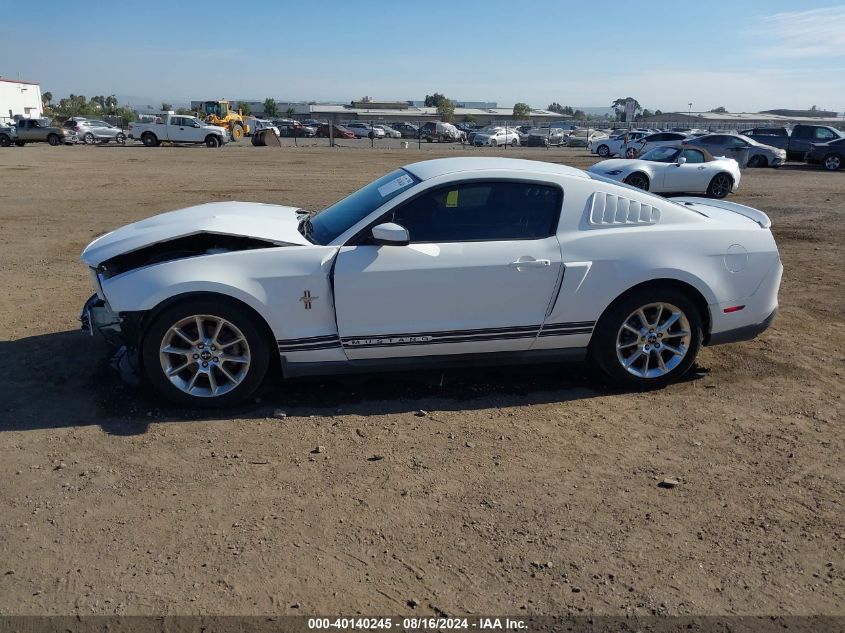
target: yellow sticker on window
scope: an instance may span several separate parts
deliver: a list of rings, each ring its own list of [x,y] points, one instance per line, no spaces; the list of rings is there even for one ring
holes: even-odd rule
[[[446,207],[458,207],[458,202],[459,190],[454,190],[448,192],[446,199]]]

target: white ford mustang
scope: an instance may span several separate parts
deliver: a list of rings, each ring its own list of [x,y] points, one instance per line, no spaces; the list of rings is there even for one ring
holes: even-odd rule
[[[723,157],[715,158],[702,148],[663,146],[649,150],[638,159],[611,159],[602,161],[591,166],[588,171],[638,188],[657,193],[679,192],[694,193],[704,193],[711,198],[723,198],[738,188],[741,178],[740,168],[736,160]]]
[[[660,386],[687,372],[701,346],[752,339],[774,319],[782,268],[766,214],[734,203],[694,198],[670,200],[572,168],[543,162],[498,158],[453,158],[419,162],[390,173],[311,217],[294,207],[238,202],[206,204],[159,215],[118,229],[95,240],[82,252],[96,290],[83,309],[83,329],[99,332],[136,360],[144,377],[164,395],[179,403],[198,406],[226,405],[244,399],[258,387],[275,356],[285,375],[319,374],[453,362],[516,362],[584,359],[588,355],[614,380],[635,387]]]

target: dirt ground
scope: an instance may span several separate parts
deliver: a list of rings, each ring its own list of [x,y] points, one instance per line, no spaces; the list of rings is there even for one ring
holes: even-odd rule
[[[771,214],[785,269],[779,315],[772,328],[755,341],[704,350],[691,379],[652,393],[613,392],[586,378],[581,365],[503,368],[267,382],[256,403],[221,414],[173,410],[143,390],[125,386],[107,365],[107,352],[78,331],[78,313],[91,288],[78,254],[95,235],[153,214],[211,200],[251,200],[319,208],[394,167],[423,158],[461,155],[459,146],[372,150],[363,142],[354,147],[255,148],[29,147],[0,150],[0,478],[0,614],[399,614],[412,613],[779,614],[845,614],[845,440],[843,396],[845,361],[844,172],[830,174],[796,165],[777,170],[747,170],[735,199]],[[465,153],[499,153],[587,167],[594,160],[584,150],[466,149]],[[667,475],[681,480],[674,490],[657,486]]]

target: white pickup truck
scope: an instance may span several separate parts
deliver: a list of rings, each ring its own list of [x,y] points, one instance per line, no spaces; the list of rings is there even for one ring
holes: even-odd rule
[[[141,140],[148,147],[155,147],[160,145],[164,142],[183,143],[203,143],[210,147],[218,147],[229,141],[228,131],[222,127],[209,125],[192,116],[168,114],[161,118],[162,122],[144,123],[131,123],[129,129],[129,138]]]

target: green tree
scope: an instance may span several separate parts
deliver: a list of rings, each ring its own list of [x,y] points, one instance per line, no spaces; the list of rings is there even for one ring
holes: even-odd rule
[[[562,105],[557,102],[552,102],[547,108],[547,110],[556,113],[561,114],[565,114],[565,109]]]
[[[53,96],[51,92],[47,91],[42,94],[42,101],[45,105],[49,106],[52,102]]]
[[[654,113],[648,109],[643,109],[641,116],[642,119],[648,118],[655,115],[654,114]]]
[[[237,110],[241,110],[240,111],[242,115],[252,115],[252,111],[250,105],[246,102],[241,101],[237,105]]]
[[[264,100],[263,106],[266,116],[271,118],[275,118],[278,114],[278,108],[275,99],[269,97]]]
[[[477,119],[475,115],[471,114],[466,114],[464,117],[464,122],[468,124],[473,124],[477,122]]]
[[[531,112],[531,108],[528,104],[521,102],[517,102],[513,107],[513,115],[512,115],[515,120],[525,120],[529,118]]]
[[[574,110],[572,113],[573,118],[577,120],[588,120],[589,118],[585,112],[579,109],[580,110]]]
[[[446,122],[450,122],[454,116],[455,106],[454,102],[448,99],[444,98],[437,104],[437,113],[441,120]]]
[[[727,113],[728,111],[724,106],[720,106],[718,107],[710,110],[710,112],[715,113]]]
[[[165,102],[161,102],[161,110],[164,111],[169,111],[173,109],[173,108],[172,104]]]
[[[427,107],[439,107],[441,102],[448,99],[442,94],[436,92],[432,95],[425,95],[424,106]]]
[[[104,100],[104,105],[107,112],[110,113],[114,112],[118,107],[118,101],[115,95],[113,94],[108,96]]]
[[[181,107],[176,109],[175,113],[178,115],[188,116],[189,115],[193,115],[194,113],[191,109],[183,107]]]
[[[655,110],[654,115],[657,116],[662,115],[663,113],[660,109],[656,109],[658,110]]]
[[[287,108],[285,112],[288,118],[292,118],[294,116],[295,112],[295,108],[291,106]]]
[[[631,97],[626,97],[624,98],[619,98],[613,101],[611,105],[615,112],[617,117],[620,121],[625,121],[625,109],[626,103],[629,99],[634,101],[634,115],[642,111],[642,107],[639,102]]]

